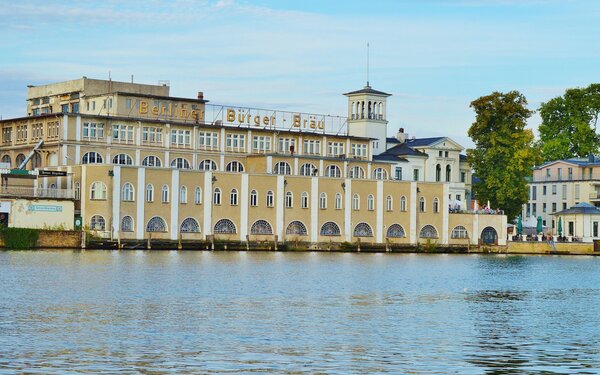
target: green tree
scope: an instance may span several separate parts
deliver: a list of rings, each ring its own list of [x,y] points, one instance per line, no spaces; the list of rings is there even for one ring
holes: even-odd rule
[[[578,157],[585,157],[591,153],[597,153],[600,147],[600,138],[596,132],[600,108],[600,84],[593,84],[585,88],[567,89],[564,95],[552,99],[541,105],[539,111],[542,121],[538,129],[540,137],[539,144],[544,160],[548,161]]]
[[[490,95],[481,97],[469,104],[476,114],[476,119],[468,132],[475,145],[475,149],[467,149],[467,158],[473,169],[475,174],[481,180],[472,186],[479,202],[485,202],[489,200],[491,205],[504,210],[509,219],[516,217],[521,211],[521,206],[527,201],[528,193],[526,177],[531,175],[532,167],[541,161],[534,147],[534,139],[533,132],[525,128],[527,119],[534,113],[527,108],[527,102],[525,97],[517,91],[505,93],[495,92]]]

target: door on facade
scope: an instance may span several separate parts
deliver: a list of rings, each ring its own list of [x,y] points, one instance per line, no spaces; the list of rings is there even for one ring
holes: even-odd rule
[[[0,213],[0,227],[8,227],[8,225],[9,213]]]
[[[570,236],[574,236],[574,222],[570,221],[568,223],[568,235]]]
[[[485,244],[492,245],[497,244],[498,235],[496,230],[492,227],[487,227],[482,231],[481,238],[483,243]]]

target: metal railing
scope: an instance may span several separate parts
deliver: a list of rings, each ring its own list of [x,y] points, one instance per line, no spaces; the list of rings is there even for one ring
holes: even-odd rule
[[[452,214],[469,214],[490,215],[504,215],[504,211],[499,209],[495,210],[488,210],[484,209],[476,210],[468,210],[449,208],[449,213]]]
[[[20,197],[33,198],[46,198],[69,199],[74,199],[73,189],[42,188],[38,188],[17,186],[2,186],[0,189],[0,196]]]

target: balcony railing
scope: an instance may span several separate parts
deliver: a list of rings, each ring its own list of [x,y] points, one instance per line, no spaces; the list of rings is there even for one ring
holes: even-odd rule
[[[457,209],[449,208],[449,213],[452,214],[469,214],[490,215],[504,215],[504,211],[498,209],[494,210],[488,209],[473,210],[469,210]]]
[[[7,197],[39,198],[60,199],[73,199],[74,195],[72,189],[41,188],[26,187],[16,186],[10,186],[8,187],[4,186],[0,188],[0,196]]]
[[[593,200],[600,199],[600,192],[591,192],[589,196],[589,199]]]

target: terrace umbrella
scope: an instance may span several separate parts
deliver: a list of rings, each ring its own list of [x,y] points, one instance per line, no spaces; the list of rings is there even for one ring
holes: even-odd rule
[[[538,216],[537,221],[537,225],[536,230],[538,234],[539,234],[543,232],[542,217],[540,216]]]
[[[523,225],[521,215],[518,216],[517,229],[517,233],[518,235],[522,235],[523,229]]]
[[[559,217],[558,225],[557,232],[558,230],[558,235],[562,237],[562,217]]]

